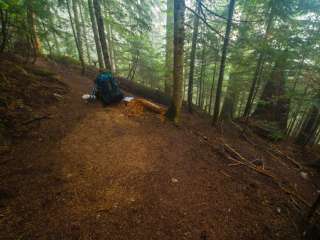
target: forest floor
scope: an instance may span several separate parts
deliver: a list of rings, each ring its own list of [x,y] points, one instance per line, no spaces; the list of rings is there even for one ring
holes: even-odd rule
[[[241,138],[238,128],[229,126],[211,127],[208,119],[184,113],[182,125],[177,127],[153,113],[131,114],[129,107],[122,103],[103,108],[99,102],[88,104],[81,100],[82,94],[87,93],[92,85],[92,78],[79,75],[79,71],[72,68],[39,60],[37,66],[57,73],[64,84],[68,85],[69,90],[48,106],[43,106],[39,111],[45,118],[30,122],[27,134],[15,138],[10,149],[0,156],[0,239],[181,239],[299,239],[299,227],[301,216],[307,209],[299,197],[310,204],[315,199],[319,186],[315,185],[320,176],[309,169],[302,169],[309,174],[306,179],[301,176],[301,171],[292,162],[292,158],[301,161],[301,154],[291,144],[274,146],[257,137],[251,140]],[[251,168],[253,163],[244,164],[239,157],[224,148],[226,144],[247,160],[258,160],[264,163],[264,167]],[[258,171],[272,173],[273,178]],[[278,149],[276,153],[270,149]],[[285,189],[295,193],[290,194]]]

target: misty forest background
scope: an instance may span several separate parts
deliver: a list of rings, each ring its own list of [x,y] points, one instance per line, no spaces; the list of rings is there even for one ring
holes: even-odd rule
[[[197,111],[204,112],[212,116],[212,123],[240,119],[246,123],[256,125],[265,130],[270,138],[277,139],[289,138],[302,145],[319,143],[320,137],[320,66],[320,4],[318,0],[194,0],[186,0],[184,10],[184,38],[183,79],[182,96],[190,112]],[[170,96],[173,95],[174,47],[174,12],[177,11],[172,0],[0,0],[0,12],[1,26],[0,51],[17,53],[27,57],[28,61],[35,61],[37,56],[42,55],[55,60],[75,63],[81,65],[84,73],[91,65],[100,68],[110,68],[116,75],[125,77],[132,81],[163,92]]]

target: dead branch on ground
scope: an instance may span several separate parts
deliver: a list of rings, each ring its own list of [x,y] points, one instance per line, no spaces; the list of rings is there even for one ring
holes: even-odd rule
[[[219,153],[224,157],[232,161],[240,164],[247,167],[252,170],[271,179],[282,191],[291,197],[292,197],[298,200],[306,206],[310,208],[312,207],[312,204],[311,204],[297,193],[289,188],[282,185],[281,181],[282,180],[270,172],[264,169],[257,167],[247,159],[243,156],[236,150],[228,144],[224,143],[222,139],[217,145],[214,145],[207,140],[209,139],[198,132],[190,131],[194,134],[203,139],[205,143],[209,146],[215,151]],[[316,214],[320,215],[318,212]]]
[[[235,123],[236,122],[231,121],[232,124],[240,131],[241,131],[241,137],[243,137],[247,142],[251,144],[255,147],[266,152],[266,153],[271,155],[274,158],[278,160],[284,165],[288,167],[288,165],[280,158],[284,158],[290,161],[294,166],[300,170],[303,169],[302,165],[297,161],[296,160],[280,151],[277,147],[271,144],[265,143],[267,147],[264,147],[264,145],[257,144],[255,143],[247,136],[242,127]],[[275,153],[279,156],[277,156],[273,153]]]

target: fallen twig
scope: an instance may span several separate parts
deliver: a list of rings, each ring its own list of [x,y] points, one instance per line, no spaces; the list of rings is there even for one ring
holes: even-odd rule
[[[282,186],[281,181],[279,178],[270,172],[264,169],[257,167],[252,163],[240,154],[239,152],[229,145],[224,143],[219,143],[222,148],[216,145],[211,144],[208,140],[208,138],[197,132],[191,132],[195,134],[195,135],[200,136],[207,141],[204,142],[214,150],[217,151],[221,154],[226,158],[230,160],[245,166],[258,173],[267,177],[271,178],[271,179],[280,189],[291,197],[293,197],[301,202],[305,205],[310,208],[312,205],[306,200],[297,193],[290,189],[286,187]],[[318,211],[317,214],[319,215]]]
[[[223,170],[219,170],[220,173],[227,177],[231,178],[231,176],[224,171]]]
[[[251,164],[239,153],[234,149],[228,145],[226,144],[223,146],[227,146],[228,150],[234,153],[234,155],[239,157],[239,159],[244,161],[243,164],[244,165],[253,170],[259,173],[272,179],[274,183],[276,183],[279,187],[282,190],[289,195],[294,197],[306,205],[306,206],[311,207],[311,204],[295,192],[283,186],[282,187],[281,181],[280,179],[270,172],[267,171],[263,169],[252,166],[254,164]]]
[[[274,146],[269,144],[266,145],[270,148],[268,149],[267,149],[263,147],[258,144],[254,143],[245,133],[245,132],[242,127],[235,123],[236,122],[231,121],[232,124],[240,131],[241,131],[241,137],[242,137],[249,143],[255,147],[266,152],[266,153],[271,155],[274,158],[280,161],[284,166],[289,167],[281,158],[281,157],[285,157],[288,160],[296,167],[299,169],[301,169],[303,168],[301,164],[294,159],[281,152],[281,151]],[[272,151],[280,155],[279,157],[275,156],[271,151]]]
[[[223,143],[223,145],[224,149],[225,149],[237,158],[241,160],[245,163],[253,167],[255,167],[255,165],[251,162],[238,153],[236,150],[229,145],[225,143]]]
[[[278,149],[274,146],[271,145],[272,149],[276,153],[283,157],[284,157],[297,167],[297,168],[302,169],[303,169],[302,165],[294,159],[289,156],[286,154],[285,154]]]

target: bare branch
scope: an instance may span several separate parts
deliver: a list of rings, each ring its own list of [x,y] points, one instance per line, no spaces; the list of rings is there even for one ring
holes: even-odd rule
[[[204,18],[198,14],[192,9],[187,6],[186,5],[186,9],[187,9],[198,17],[199,17],[199,18],[207,27],[213,31],[223,39],[224,39],[224,36],[217,30],[207,22],[205,18]]]
[[[203,7],[206,11],[212,15],[213,15],[219,18],[227,21],[227,18],[221,15],[220,15],[213,11],[208,8],[204,3],[200,2],[201,7]],[[256,23],[265,21],[261,19],[261,20],[252,21],[244,20],[233,20],[233,23]]]

